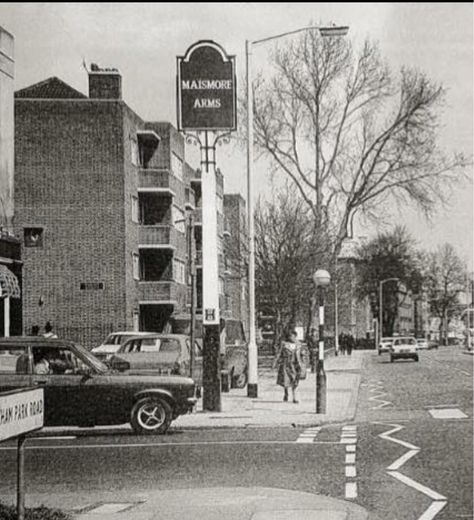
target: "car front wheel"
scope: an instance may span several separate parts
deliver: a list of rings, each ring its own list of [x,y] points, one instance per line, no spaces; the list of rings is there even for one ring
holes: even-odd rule
[[[172,411],[170,405],[165,401],[159,398],[153,397],[146,397],[136,402],[131,413],[131,425],[136,434],[162,434],[166,432],[170,425],[172,420]]]

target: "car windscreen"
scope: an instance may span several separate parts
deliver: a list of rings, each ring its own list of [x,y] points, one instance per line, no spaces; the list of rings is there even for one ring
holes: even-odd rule
[[[415,339],[413,338],[399,338],[401,339],[397,339],[394,341],[394,345],[415,345],[417,344]]]
[[[122,341],[122,336],[117,334],[110,334],[106,339],[104,342],[104,344],[109,345],[120,345]]]

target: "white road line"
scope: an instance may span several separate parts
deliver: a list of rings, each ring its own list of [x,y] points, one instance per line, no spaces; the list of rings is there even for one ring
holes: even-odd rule
[[[388,473],[393,477],[397,479],[406,485],[413,488],[429,497],[433,500],[446,500],[446,497],[427,487],[396,471],[389,471]]]
[[[347,445],[346,448],[346,452],[351,453],[355,453],[356,451],[356,446],[354,445]]]
[[[410,450],[403,455],[398,459],[391,464],[387,469],[392,471],[397,470],[403,465],[411,458],[418,453],[419,453],[419,450]]]
[[[429,507],[418,520],[431,520],[446,506],[447,502],[445,501],[433,501]],[[472,519],[472,516],[468,517]]]
[[[296,443],[313,443],[314,441],[314,437],[310,437],[306,438],[299,437],[296,441]]]
[[[256,441],[216,441],[174,442],[152,443],[126,443],[104,444],[97,444],[45,445],[40,445],[36,446],[26,445],[26,450],[41,450],[60,449],[64,450],[71,449],[95,449],[148,448],[160,448],[185,446],[226,445],[295,445],[296,441],[271,441],[260,440]],[[341,444],[337,441],[314,441],[314,444],[332,444],[336,445]],[[11,446],[0,447],[0,451],[12,451],[17,449],[16,445]]]
[[[401,445],[411,450],[420,450],[420,448],[410,443],[403,441],[399,439],[393,438],[390,435],[399,431],[404,428],[403,426],[391,424],[381,423],[375,423],[378,424],[383,424],[386,426],[396,426],[391,430],[383,433],[378,436],[382,438]]]
[[[355,431],[357,430],[357,426],[355,425],[352,425],[348,426],[343,426],[342,429],[344,431]]]
[[[351,465],[345,467],[345,474],[346,478],[355,478],[356,476],[356,467]]]
[[[355,464],[356,453],[346,453],[345,458],[345,464]]]
[[[345,485],[345,497],[349,499],[353,499],[357,498],[357,483],[355,482],[347,482]]]
[[[356,438],[341,438],[340,443],[343,444],[355,444],[357,440]]]

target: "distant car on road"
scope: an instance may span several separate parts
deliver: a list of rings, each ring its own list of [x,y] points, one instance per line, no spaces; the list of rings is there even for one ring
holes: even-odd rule
[[[384,352],[388,352],[390,351],[390,347],[394,339],[393,337],[382,337],[379,344],[378,349],[378,355],[380,355]]]
[[[68,341],[38,337],[0,338],[0,391],[36,386],[44,389],[45,405],[45,426],[76,426],[115,425],[129,422],[137,434],[154,434],[166,432],[172,421],[181,415],[191,411],[196,403],[195,384],[190,378],[179,376],[141,375],[122,373],[111,370],[86,349]]]
[[[417,345],[417,350],[427,350],[430,348],[427,339],[423,338],[418,338],[416,339]]]
[[[153,333],[138,331],[122,331],[109,334],[102,344],[98,346],[93,348],[91,351],[97,358],[104,362],[110,359],[112,355],[116,353],[124,342],[133,337],[140,336],[146,336]]]
[[[411,337],[395,337],[390,347],[390,361],[392,362],[398,359],[412,359],[417,362],[419,358],[417,351],[417,342],[415,338]]]

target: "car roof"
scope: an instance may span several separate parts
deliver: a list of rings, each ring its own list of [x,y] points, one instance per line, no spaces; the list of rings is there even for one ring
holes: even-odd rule
[[[71,341],[54,338],[47,338],[40,336],[15,336],[11,337],[4,337],[0,338],[0,345],[14,345],[27,343],[33,345],[38,344],[45,345],[49,347],[64,347],[64,345],[70,345],[74,346],[75,344]]]
[[[161,333],[150,333],[145,336],[149,339],[188,339],[190,335],[183,334]],[[131,337],[130,340],[135,339],[137,338],[135,337],[145,337],[143,336],[138,336],[134,337]]]
[[[119,331],[117,332],[112,332],[107,336],[114,335],[124,335],[137,336],[141,336],[154,334],[156,334],[152,332],[138,331]]]

